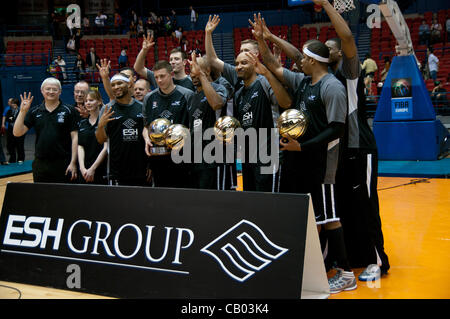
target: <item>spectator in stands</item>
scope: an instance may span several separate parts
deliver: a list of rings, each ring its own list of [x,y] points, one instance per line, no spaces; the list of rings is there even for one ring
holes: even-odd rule
[[[34,182],[59,183],[66,183],[77,179],[77,159],[78,137],[78,126],[76,120],[76,111],[71,107],[61,102],[60,98],[62,89],[59,81],[54,78],[47,78],[42,82],[41,91],[44,99],[42,103],[31,108],[33,97],[30,92],[21,96],[21,101],[20,110],[13,128],[13,134],[17,137],[25,135],[31,127],[36,130],[35,157],[32,166]]]
[[[86,56],[86,65],[88,70],[91,71],[95,71],[96,69],[96,64],[99,63],[100,60],[95,51],[95,48],[91,46],[90,51]]]
[[[431,97],[433,105],[440,108],[446,108],[448,105],[447,94],[446,89],[445,89],[440,81],[435,81],[435,86],[432,91]]]
[[[18,137],[13,136],[13,128],[19,112],[19,100],[16,98],[12,98],[8,100],[8,107],[6,107],[3,114],[2,125],[2,132],[6,131],[7,144],[7,148],[9,155],[9,163],[17,163],[22,164],[25,158],[24,143],[24,136]]]
[[[83,27],[86,29],[88,29],[90,25],[90,21],[88,17],[86,15],[83,19]]]
[[[63,81],[67,80],[67,76],[65,67],[66,65],[66,64],[63,58],[59,55],[58,54],[57,59],[54,60],[54,63],[58,65],[61,69],[61,73],[63,78]]]
[[[195,28],[198,17],[198,15],[195,10],[194,10],[192,6],[189,7],[190,12],[190,16],[191,30],[194,30]]]
[[[135,11],[133,10],[132,9],[131,14],[130,20],[132,23],[133,21],[136,26],[138,22],[138,17]]]
[[[120,55],[118,59],[119,67],[119,68],[123,68],[127,66],[128,62],[127,49],[127,47],[124,47],[122,50]]]
[[[130,38],[136,38],[137,36],[137,27],[134,21],[131,21],[130,24],[129,28],[129,32]]]
[[[422,23],[419,27],[419,45],[423,45],[424,44],[428,45],[429,44],[430,36],[430,28],[428,24],[427,24],[425,20],[422,20]]]
[[[6,161],[6,158],[3,150],[2,141],[1,135],[3,135],[6,133],[2,130],[0,137],[0,164],[3,165],[8,165],[9,163],[10,162]]]
[[[433,19],[433,21],[431,27],[431,31],[430,40],[431,44],[437,43],[441,42],[442,38],[441,40],[442,25],[439,23],[438,23],[437,19]]]
[[[384,60],[385,64],[384,65],[384,69],[381,71],[380,76],[380,81],[384,83],[385,80],[387,76],[388,72],[390,68],[390,61],[389,57],[385,57]]]
[[[181,42],[181,40],[183,35],[183,31],[182,27],[178,27],[178,29],[174,31],[173,36],[177,41],[179,45]]]
[[[433,53],[433,48],[429,47],[427,51],[428,55],[428,66],[430,77],[431,79],[436,80],[437,78],[437,74],[439,67],[439,60]]]
[[[80,54],[77,54],[77,58],[74,64],[73,72],[74,72],[76,76],[76,80],[78,81],[85,78],[86,63],[85,62]]]
[[[137,26],[137,37],[140,38],[144,35],[144,25],[142,19],[139,19]]]
[[[100,11],[96,17],[95,19],[96,33],[99,34],[103,35],[104,33],[105,25],[106,19],[107,21],[107,16],[105,15]]]
[[[368,96],[369,95],[373,95],[372,92],[371,87],[372,83],[375,73],[378,69],[376,62],[372,59],[371,58],[370,54],[368,53],[365,58],[364,62],[362,66],[362,70],[365,72],[365,84]]]
[[[165,19],[165,25],[166,31],[166,35],[168,35],[168,36],[172,34],[173,29],[172,22],[169,16],[166,16]]]
[[[116,11],[114,15],[114,22],[115,32],[118,34],[122,34],[122,18],[118,12]]]

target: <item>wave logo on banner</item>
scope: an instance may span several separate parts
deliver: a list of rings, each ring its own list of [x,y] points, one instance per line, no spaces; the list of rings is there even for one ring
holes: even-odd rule
[[[244,282],[252,276],[288,251],[288,249],[280,247],[272,242],[258,226],[253,223],[246,220],[242,220],[206,246],[200,250],[202,252],[208,254],[217,260],[222,269],[232,278],[240,282]]]

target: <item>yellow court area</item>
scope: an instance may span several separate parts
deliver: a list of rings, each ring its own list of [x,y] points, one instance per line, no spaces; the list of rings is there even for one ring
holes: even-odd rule
[[[379,188],[380,207],[385,243],[385,248],[390,260],[391,268],[387,276],[382,277],[380,281],[368,283],[358,281],[358,289],[351,291],[343,292],[329,297],[333,299],[450,299],[450,273],[447,268],[450,262],[450,179],[426,179],[379,177]],[[6,282],[0,282],[0,285],[8,285],[19,290],[22,298],[102,298],[104,297]],[[0,180],[0,195],[2,203],[7,182],[32,182],[31,174],[5,178]],[[0,287],[0,298],[18,298],[19,292],[10,288]],[[356,277],[364,269],[354,269]]]

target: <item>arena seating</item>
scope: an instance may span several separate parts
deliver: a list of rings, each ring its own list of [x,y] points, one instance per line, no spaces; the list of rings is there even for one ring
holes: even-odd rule
[[[29,41],[8,41],[6,46],[5,63],[6,66],[33,66],[47,65],[48,63],[49,57],[51,57],[52,45],[51,41],[27,40]]]

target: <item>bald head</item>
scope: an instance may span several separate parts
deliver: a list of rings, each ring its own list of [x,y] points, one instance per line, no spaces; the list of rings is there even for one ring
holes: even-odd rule
[[[87,94],[89,90],[89,84],[85,81],[79,81],[81,82],[76,83],[74,87],[74,99],[77,104],[84,104],[85,99]]]
[[[134,83],[134,95],[135,99],[142,102],[143,101],[146,94],[150,92],[150,90],[151,90],[149,81],[145,79],[140,79]]]

